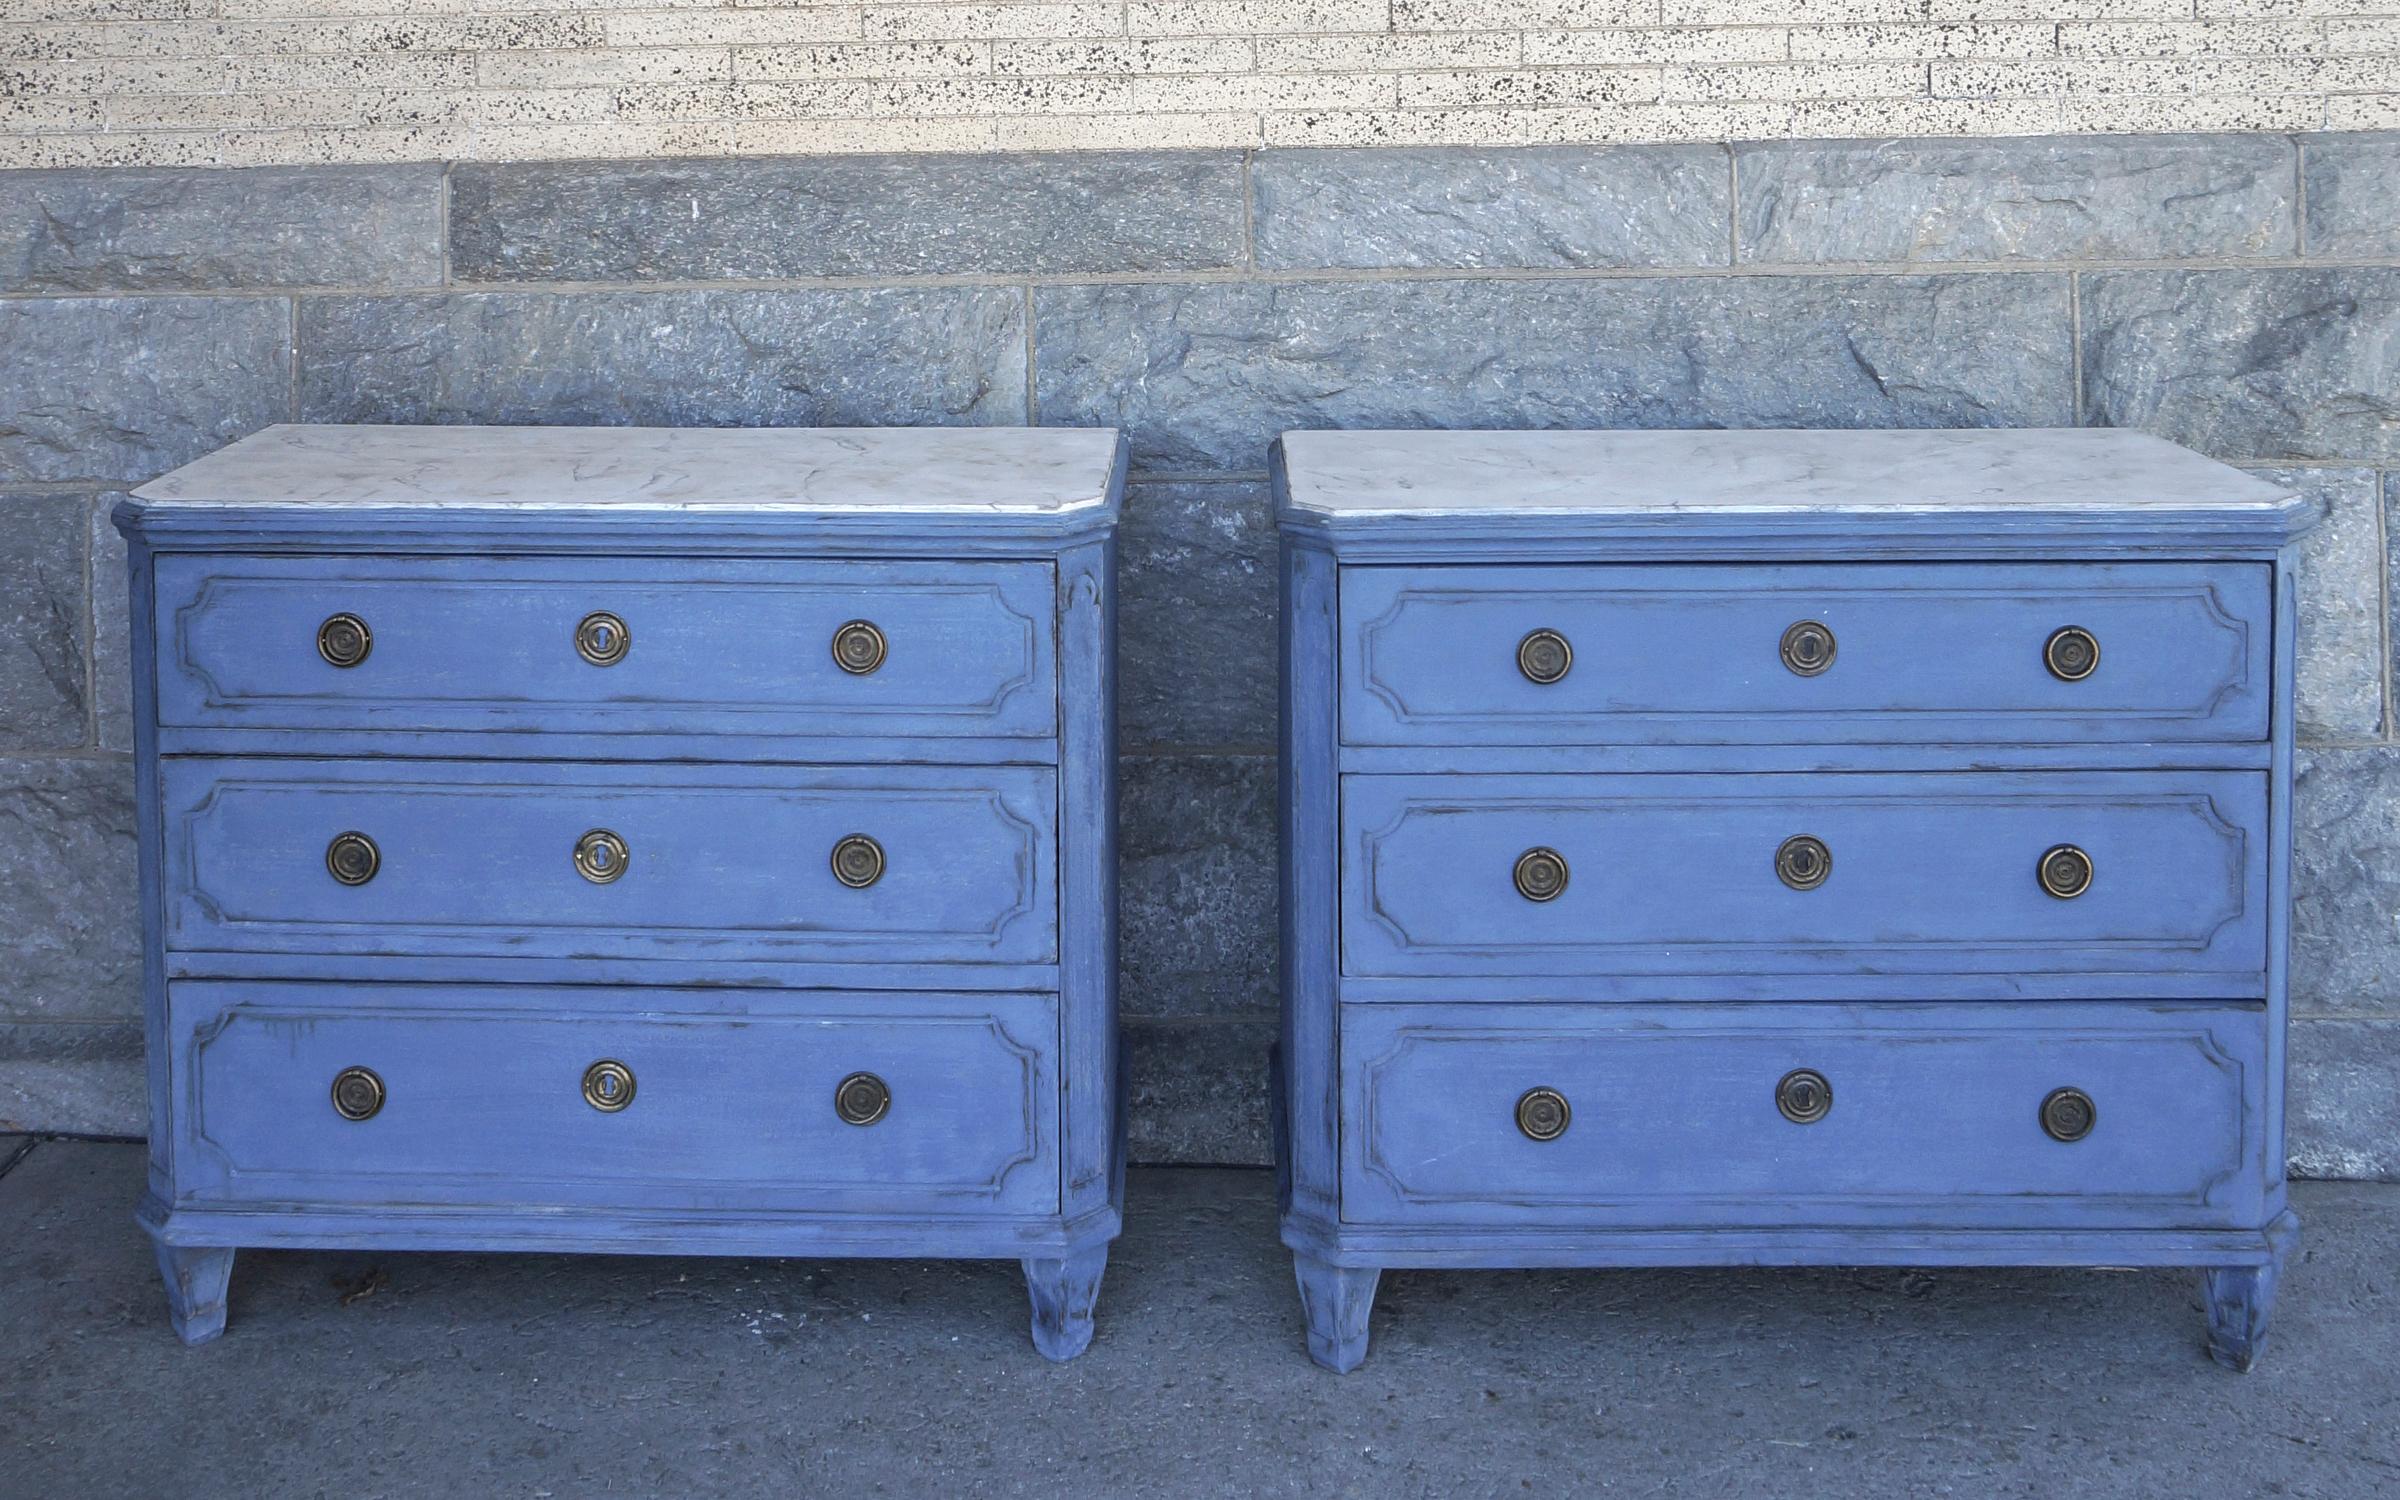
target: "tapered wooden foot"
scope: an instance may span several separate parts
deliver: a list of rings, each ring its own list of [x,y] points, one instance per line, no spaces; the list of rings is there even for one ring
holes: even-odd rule
[[[225,1330],[227,1293],[235,1252],[232,1248],[170,1246],[161,1242],[155,1246],[160,1271],[166,1287],[172,1323],[179,1338],[189,1346],[214,1340]]]
[[[1053,1361],[1066,1361],[1083,1353],[1093,1338],[1095,1304],[1107,1262],[1106,1244],[1062,1259],[1026,1259],[1021,1262],[1032,1303],[1032,1340],[1040,1353]]]
[[[2287,1214],[2268,1230],[2272,1260],[2260,1266],[2210,1268],[2203,1271],[2203,1290],[2209,1323],[2208,1350],[2217,1363],[2238,1372],[2248,1372],[2264,1349],[2281,1271],[2297,1240],[2297,1219]]]
[[[1369,1320],[1381,1269],[1339,1267],[1304,1254],[1295,1254],[1295,1269],[1307,1330],[1308,1351],[1315,1363],[1341,1374],[1354,1369],[1364,1360],[1367,1351]]]

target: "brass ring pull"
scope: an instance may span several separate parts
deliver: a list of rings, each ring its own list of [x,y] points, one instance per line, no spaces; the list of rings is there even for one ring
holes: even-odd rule
[[[1539,685],[1552,685],[1567,676],[1573,664],[1572,646],[1563,635],[1553,630],[1538,629],[1524,636],[1517,647],[1516,659],[1520,672],[1530,681]]]
[[[380,867],[379,848],[369,836],[361,832],[349,831],[336,835],[328,844],[325,856],[326,868],[333,879],[346,886],[361,886],[373,879]]]
[[[636,1088],[634,1076],[626,1065],[614,1060],[603,1060],[592,1063],[583,1075],[581,1089],[584,1100],[595,1110],[604,1113],[618,1113],[629,1107],[635,1096]]]
[[[1775,855],[1775,869],[1780,881],[1796,891],[1813,890],[1824,884],[1829,876],[1832,863],[1829,848],[1820,840],[1810,835],[1798,835],[1784,840]]]
[[[317,649],[324,660],[338,668],[354,668],[368,658],[372,648],[371,632],[365,621],[354,613],[335,613],[323,621],[317,635]]]
[[[594,884],[607,884],[619,879],[629,867],[630,857],[629,849],[624,839],[609,829],[594,829],[581,836],[573,848],[573,863],[578,874]]]
[[[1512,879],[1518,893],[1529,901],[1546,902],[1553,900],[1566,889],[1569,879],[1569,868],[1563,856],[1553,849],[1538,847],[1526,850],[1515,862]]]
[[[1833,1093],[1829,1082],[1821,1073],[1808,1069],[1799,1069],[1786,1074],[1778,1083],[1775,1093],[1776,1105],[1785,1118],[1797,1124],[1810,1124],[1824,1119],[1832,1107]]]
[[[877,841],[863,834],[853,834],[838,841],[831,852],[830,861],[832,870],[838,880],[847,887],[861,889],[874,885],[884,873],[886,864],[884,851]]]
[[[1781,638],[1779,653],[1783,664],[1796,675],[1811,677],[1824,673],[1833,663],[1837,653],[1837,642],[1829,627],[1818,621],[1804,620],[1789,626]]]
[[[2095,636],[2081,627],[2069,626],[2055,631],[2045,643],[2044,654],[2045,665],[2052,675],[2063,681],[2074,682],[2087,678],[2095,671],[2100,659],[2100,649]]]
[[[2071,899],[2082,894],[2090,887],[2094,874],[2093,862],[2085,851],[2071,844],[2060,844],[2045,851],[2038,862],[2037,871],[2040,884],[2047,893],[2059,899]]]
[[[1516,1103],[1514,1119],[1521,1132],[1532,1141],[1546,1142],[1557,1139],[1565,1133],[1571,1122],[1571,1109],[1564,1095],[1552,1088],[1538,1087],[1525,1092]]]
[[[611,612],[595,612],[584,617],[577,627],[574,639],[578,654],[589,663],[603,667],[612,666],[625,658],[630,648],[630,632],[623,620]]]
[[[853,620],[838,627],[831,640],[832,657],[842,670],[853,675],[872,674],[885,662],[888,642],[877,626],[866,620]]]
[[[355,1122],[364,1121],[376,1115],[384,1105],[386,1094],[384,1084],[376,1073],[364,1067],[350,1067],[342,1070],[333,1079],[330,1094],[333,1107],[343,1119]]]
[[[891,1104],[891,1092],[884,1080],[871,1073],[860,1072],[844,1077],[837,1086],[834,1102],[838,1117],[852,1126],[871,1126],[885,1116]]]
[[[2068,1087],[2054,1090],[2043,1099],[2040,1109],[2040,1121],[2045,1134],[2062,1143],[2074,1143],[2088,1135],[2096,1123],[2096,1106],[2090,1096],[2079,1089]]]

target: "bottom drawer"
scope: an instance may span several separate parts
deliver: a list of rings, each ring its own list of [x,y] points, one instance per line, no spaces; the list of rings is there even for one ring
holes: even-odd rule
[[[1342,1008],[1342,1218],[1355,1224],[1476,1226],[2253,1227],[2263,1221],[2267,1136],[2266,1018],[2261,1006],[2047,1003],[2030,1019],[1995,1018],[1989,1006],[1776,1004],[1707,1006],[1353,1005]]]
[[[1053,1213],[1059,1209],[1057,1011],[1052,995],[554,989],[186,982],[169,988],[176,1202],[404,1206],[730,1209],[894,1214]]]

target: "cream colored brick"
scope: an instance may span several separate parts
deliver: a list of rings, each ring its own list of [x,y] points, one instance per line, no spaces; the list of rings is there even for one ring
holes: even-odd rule
[[[1923,64],[1853,63],[1798,63],[1664,68],[1660,73],[1661,97],[1668,100],[1707,100],[1924,97],[1927,87],[1927,71]]]
[[[922,43],[873,43],[850,46],[740,48],[734,54],[734,76],[739,81],[962,76],[987,74],[992,71],[992,44],[981,40]]]
[[[1989,57],[2030,58],[2056,56],[2059,28],[2047,22],[1955,22],[1935,24],[1880,24],[1797,27],[1789,32],[1791,57],[1795,60],[1886,60]]]
[[[742,154],[783,154],[798,155],[875,153],[975,152],[993,149],[995,124],[986,118],[952,117],[937,119],[828,119],[741,121],[732,125],[734,149]]]
[[[772,44],[853,40],[865,37],[864,6],[830,5],[768,9],[734,9],[722,7],[676,11],[629,13],[597,18],[608,46],[623,47]]]
[[[2247,18],[2290,19],[2320,17],[2384,16],[2395,13],[2394,0],[2197,0],[2197,14],[2202,18]]]
[[[1937,62],[1932,65],[1932,93],[1937,97],[2001,98],[2035,96],[2067,96],[2308,93],[2318,87],[2331,60],[2303,58],[2211,59],[2121,59],[2055,62]]]
[[[1726,27],[1689,29],[1653,28],[1528,33],[1524,39],[1524,61],[1539,65],[1580,65],[1749,62],[1786,60],[1790,56],[1789,31],[1779,27]]]
[[[460,159],[473,157],[475,136],[471,126],[452,125],[428,127],[401,127],[342,132],[300,130],[228,131],[217,137],[217,159],[222,165],[323,164]]]
[[[1771,25],[1829,25],[1877,22],[1915,22],[1924,19],[1924,0],[1663,0],[1663,15],[1658,19],[1668,26]]]
[[[1002,118],[995,122],[995,145],[1002,150],[1027,151],[1201,149],[1208,148],[1244,149],[1260,144],[1258,116],[1253,112],[1220,114],[1112,114]]]
[[[2321,22],[2195,21],[2191,22],[2097,22],[2061,24],[2057,29],[2059,53],[2068,58],[2152,57],[2236,57],[2317,52],[2324,50],[2325,33]]]
[[[1126,7],[1126,28],[1135,36],[1247,35],[1382,32],[1390,28],[1392,16],[1391,0],[1136,0]]]
[[[1061,37],[1123,33],[1122,7],[1116,4],[1068,3],[1018,3],[971,5],[919,4],[870,6],[865,14],[865,34],[871,38],[940,40]]]
[[[1006,41],[993,44],[992,68],[995,73],[1016,76],[1067,75],[1112,76],[1247,72],[1257,64],[1253,43],[1243,39],[1193,38],[1177,39],[1062,41]]]
[[[1391,0],[1391,29],[1401,32],[1431,32],[1564,30],[1655,25],[1660,19],[1660,0],[1518,0]]]
[[[2323,128],[2326,101],[2315,97],[2279,95],[2074,98],[2059,101],[2062,129],[2081,132],[2303,131]]]
[[[1411,71],[1515,66],[1521,59],[1520,38],[1515,32],[1471,32],[1467,33],[1304,37],[1261,37],[1255,42],[1260,70],[1267,73]]]
[[[2193,15],[2192,0],[1926,0],[1922,18],[1931,22],[2025,20],[2062,22],[2087,19],[2156,20],[2188,19]]]
[[[1503,105],[1537,107],[1651,100],[1660,97],[1660,70],[1641,68],[1618,69],[1566,69],[1399,74],[1397,104],[1403,108],[1447,108]]]
[[[5,11],[8,21],[25,23],[156,20],[181,20],[215,15],[216,0],[9,0]]]
[[[726,81],[732,78],[731,48],[678,48],[600,49],[557,53],[535,52],[487,53],[475,58],[476,83],[496,87],[560,87],[590,85]]]
[[[2400,92],[2370,95],[2338,95],[2325,100],[2326,127],[2335,130],[2377,130],[2400,129]]]
[[[733,148],[733,127],[729,123],[659,124],[607,121],[589,124],[531,125],[480,127],[473,132],[474,154],[481,159],[511,160],[694,156],[726,154]]]
[[[72,63],[0,64],[0,90],[37,94],[155,94],[322,88],[437,88],[470,86],[476,63],[469,55],[385,53],[348,55],[238,56],[146,62],[126,58]]]
[[[2328,22],[2326,51],[2338,54],[2388,54],[2400,52],[2400,19]],[[2400,78],[2394,78],[2394,88],[2400,88]]]
[[[1873,136],[1995,136],[2044,134],[2057,128],[2058,102],[2047,99],[1973,100],[1939,100],[1919,98],[1792,100],[1787,137],[1804,139]]]
[[[213,132],[183,133],[144,132],[132,134],[0,134],[0,169],[117,167],[139,165],[166,166],[202,166],[219,164],[220,138]]]
[[[1352,112],[1269,112],[1261,120],[1261,144],[1270,147],[1408,146],[1469,142],[1486,145],[1522,144],[1523,111],[1413,111],[1385,110]]]
[[[0,136],[23,132],[64,131],[100,132],[104,129],[109,101],[96,96],[53,96],[33,97],[0,97]]]

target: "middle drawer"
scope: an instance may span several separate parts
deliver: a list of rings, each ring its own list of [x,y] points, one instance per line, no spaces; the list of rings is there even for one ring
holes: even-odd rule
[[[181,951],[939,963],[1048,963],[1056,961],[1055,773],[1044,767],[795,767],[199,758],[161,762],[167,946]]]

